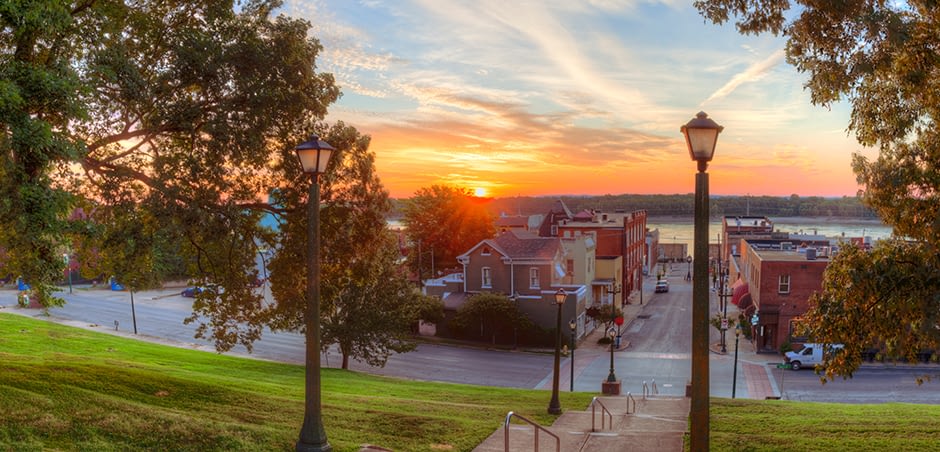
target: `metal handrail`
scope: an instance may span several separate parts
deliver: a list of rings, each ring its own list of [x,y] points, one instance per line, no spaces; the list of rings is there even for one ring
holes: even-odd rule
[[[658,395],[659,394],[658,389],[658,387],[654,379],[651,380],[652,384],[651,385],[652,389],[651,393],[654,395]]]
[[[626,392],[627,403],[627,407],[626,414],[632,414],[636,413],[636,401],[630,392]],[[633,407],[633,411],[630,410],[631,403],[632,401]]]
[[[643,396],[642,396],[644,400],[646,399],[649,394],[649,388],[647,383],[648,382],[644,380],[642,384]]]
[[[606,428],[605,427],[605,421],[604,414],[606,413],[610,421],[610,428],[612,428],[612,414],[606,407],[598,397],[594,397],[590,405],[592,413],[592,432],[596,432],[595,424],[596,414],[596,410],[595,403],[601,406],[602,411],[601,415],[602,419],[602,429]]]
[[[515,417],[533,426],[534,428],[534,451],[539,452],[539,430],[543,431],[554,437],[556,445],[556,451],[560,451],[560,438],[550,431],[533,421],[523,416],[510,411],[506,416],[504,423],[504,448],[505,452],[511,452],[509,447],[510,441],[509,427],[512,418]]]

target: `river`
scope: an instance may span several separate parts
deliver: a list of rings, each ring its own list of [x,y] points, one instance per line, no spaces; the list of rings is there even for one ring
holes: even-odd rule
[[[816,235],[822,235],[830,238],[843,237],[870,237],[873,241],[889,237],[893,229],[878,220],[847,218],[817,217],[784,217],[778,218],[768,217],[774,224],[775,231]],[[659,243],[685,243],[691,249],[693,245],[693,232],[694,226],[692,218],[664,218],[650,217],[647,222],[647,226],[650,230],[659,229]],[[709,222],[709,242],[717,243],[721,231],[721,220]]]

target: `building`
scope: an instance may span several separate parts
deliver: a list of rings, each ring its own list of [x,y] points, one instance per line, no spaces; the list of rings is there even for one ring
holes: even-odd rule
[[[661,251],[659,244],[660,233],[658,229],[651,230],[647,227],[645,235],[645,243],[643,269],[643,275],[649,275],[659,259]]]
[[[565,326],[572,317],[577,321],[577,337],[585,334],[585,310],[593,301],[591,292],[582,281],[594,280],[594,253],[593,242],[586,237],[578,240],[562,240],[558,238],[539,237],[533,234],[519,231],[509,231],[501,234],[495,238],[483,240],[457,258],[462,267],[462,274],[428,282],[426,288],[429,295],[439,296],[444,300],[445,308],[455,310],[472,295],[486,292],[504,294],[515,302],[520,311],[524,313],[536,324],[545,329],[554,329],[556,325],[557,308],[554,302],[555,293],[562,288],[568,293],[568,300],[562,308],[562,321]],[[562,333],[569,336],[567,326]]]
[[[807,310],[810,297],[822,287],[823,274],[829,262],[828,246],[812,247],[805,245],[793,246],[789,240],[776,242],[768,240],[743,240],[740,258],[735,260],[738,271],[732,277],[732,303],[736,304],[752,322],[752,337],[758,352],[778,352],[781,345],[787,342],[801,342],[802,338],[794,337],[794,325]]]
[[[620,257],[619,264],[620,268],[611,284],[610,290],[618,295],[616,302],[622,306],[633,292],[640,289],[644,270],[645,257],[647,253],[647,241],[646,228],[647,214],[645,210],[630,212],[604,212],[593,210],[584,210],[574,215],[562,201],[558,200],[550,211],[545,216],[539,230],[539,236],[545,237],[576,238],[582,236],[590,236],[596,244],[596,254],[598,261],[603,260],[610,262],[612,258]]]
[[[720,244],[720,259],[727,262],[732,255],[739,255],[739,250],[741,247],[741,240],[762,239],[771,239],[774,231],[774,224],[767,217],[761,216],[735,216],[729,215],[722,218],[722,230]]]

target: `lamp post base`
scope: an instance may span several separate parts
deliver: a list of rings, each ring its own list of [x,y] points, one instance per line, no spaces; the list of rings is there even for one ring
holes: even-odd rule
[[[606,380],[602,382],[602,394],[607,395],[612,395],[616,396],[621,394],[621,387],[622,383],[620,380],[614,381],[606,381]]]

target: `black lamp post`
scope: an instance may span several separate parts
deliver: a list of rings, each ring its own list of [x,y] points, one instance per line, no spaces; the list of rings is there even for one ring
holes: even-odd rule
[[[733,400],[736,395],[736,382],[738,355],[738,348],[739,338],[742,332],[740,324],[738,324],[735,329],[735,353],[733,375],[732,398]]]
[[[309,140],[294,147],[305,173],[311,174],[311,183],[309,189],[307,218],[307,296],[304,320],[305,324],[306,352],[305,401],[304,420],[296,447],[297,452],[327,452],[333,450],[327,439],[323,424],[322,413],[320,374],[320,329],[319,306],[320,302],[319,283],[320,278],[319,257],[319,175],[325,172],[334,148],[314,135]]]
[[[570,392],[573,392],[574,383],[575,345],[575,338],[577,330],[577,325],[576,321],[573,317],[569,322],[570,336],[571,363],[570,370]]]
[[[687,279],[690,279],[691,277],[691,265],[693,261],[693,259],[691,255],[688,255],[686,259],[686,260],[688,264],[688,268]]]
[[[614,367],[614,342],[616,335],[616,330],[612,325],[607,331],[607,335],[610,340],[610,364],[609,373],[606,380],[608,382],[616,382],[616,377]]]
[[[559,398],[559,388],[560,360],[562,336],[561,331],[562,324],[561,319],[563,306],[567,297],[566,291],[562,287],[554,295],[557,307],[556,328],[556,341],[554,361],[552,396],[548,409],[548,414],[562,414]]]
[[[67,275],[69,287],[69,294],[73,294],[72,275],[70,261],[70,253],[64,253],[63,255],[66,268]]]
[[[723,129],[703,112],[699,112],[696,117],[680,128],[684,136],[691,157],[697,164],[695,195],[694,252],[695,271],[693,275],[692,324],[691,413],[690,451],[707,451],[709,447],[709,370],[708,353],[709,330],[708,313],[709,309],[708,252],[708,237],[709,203],[707,164],[713,157],[718,135]]]

